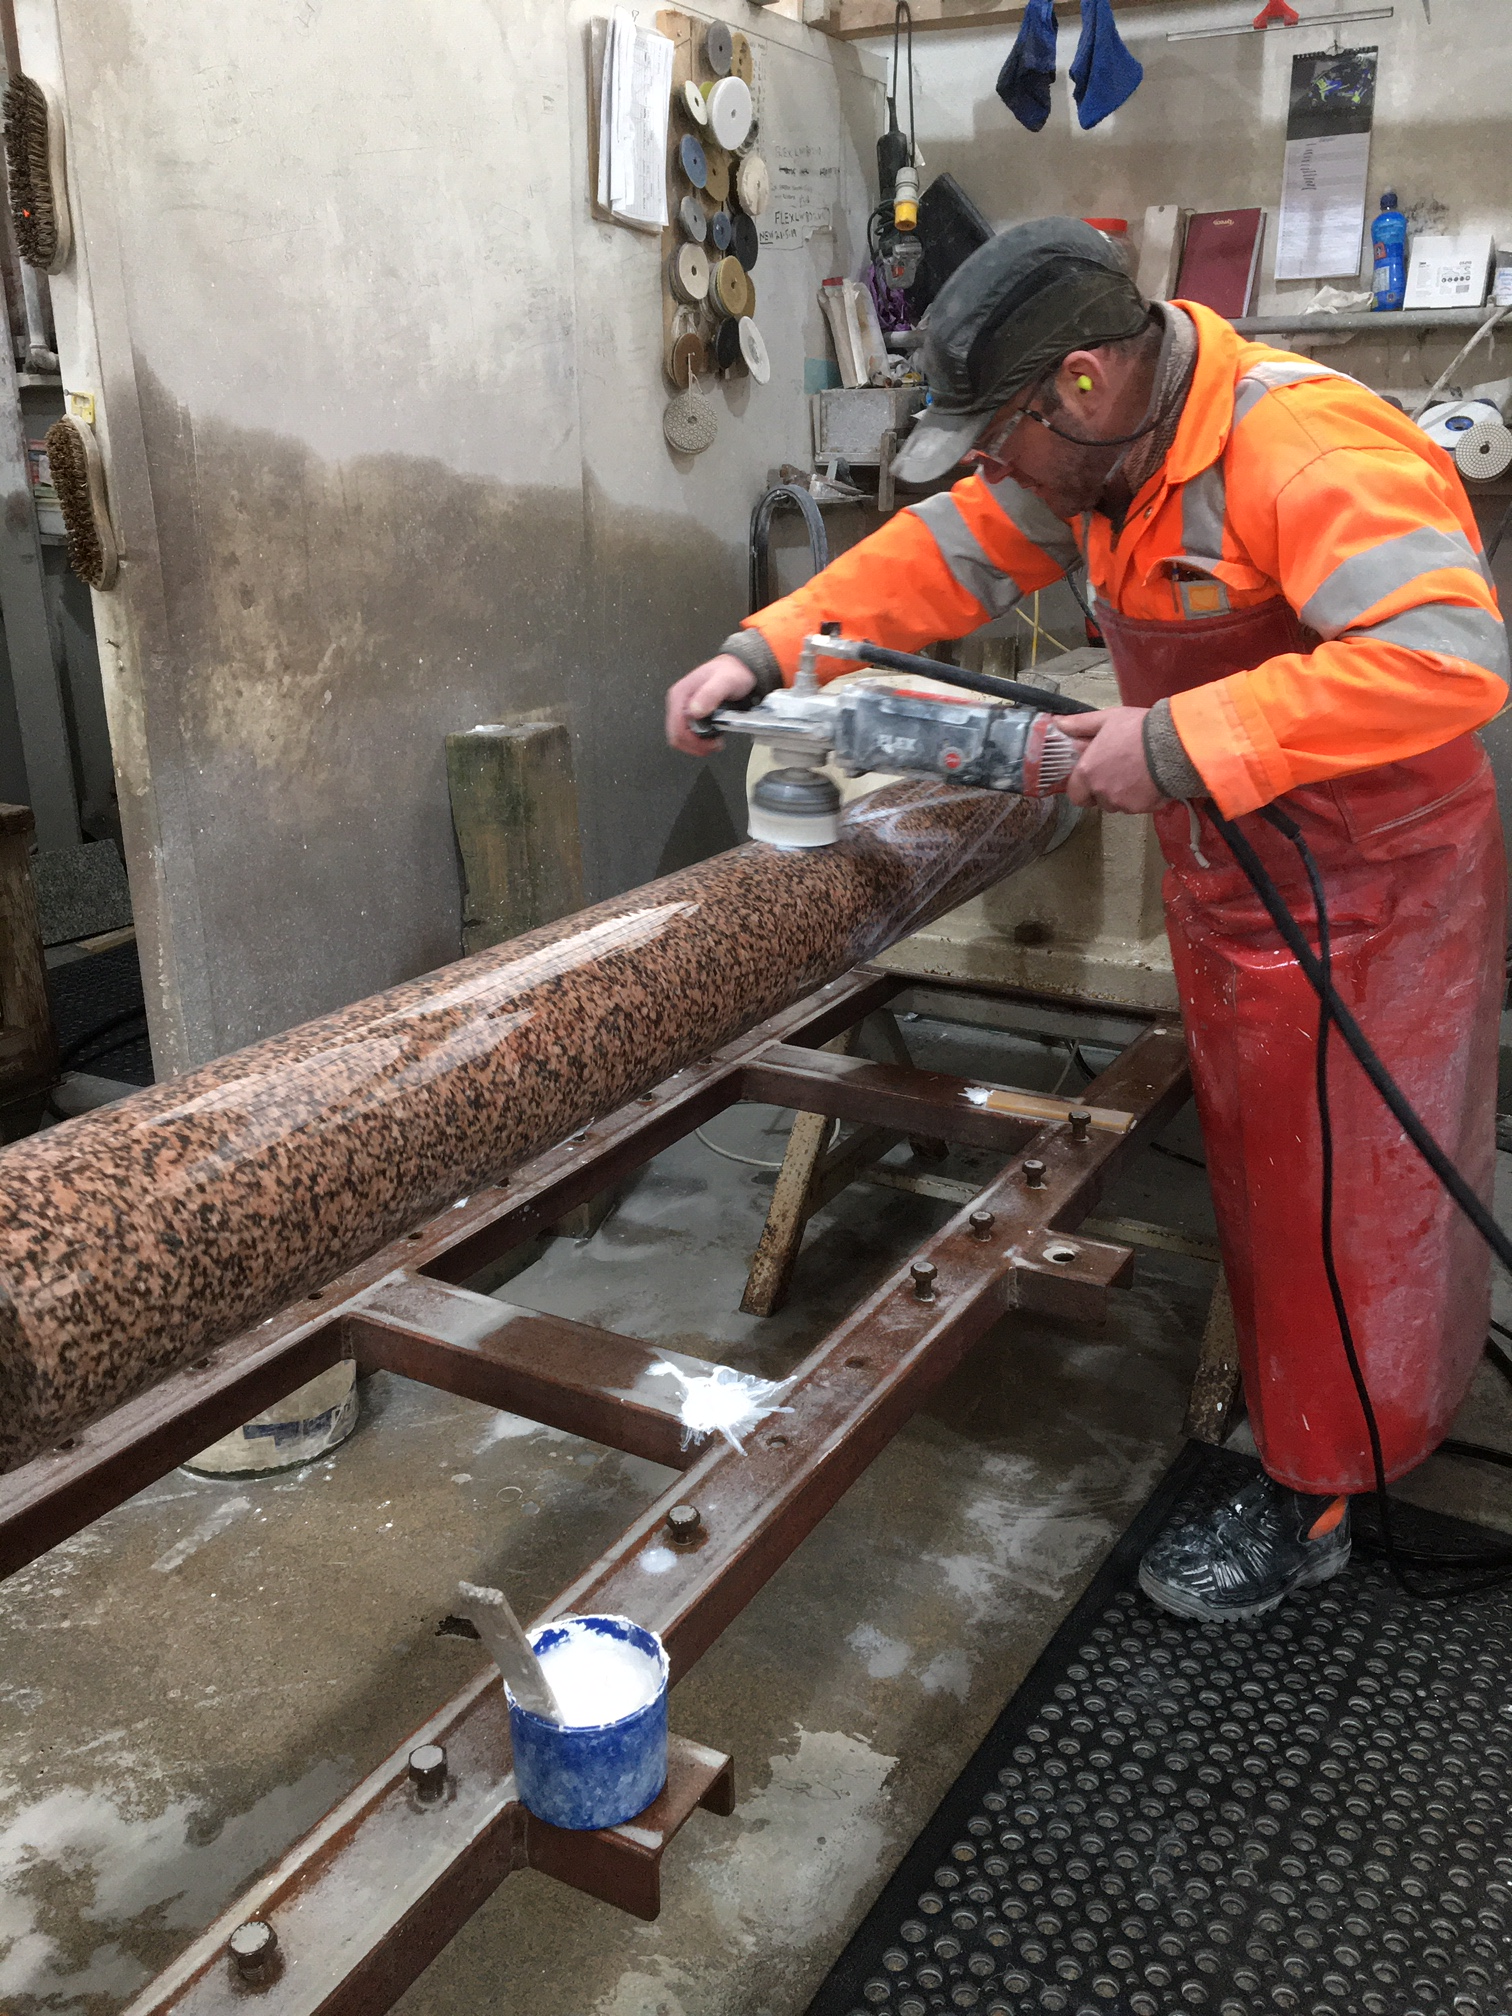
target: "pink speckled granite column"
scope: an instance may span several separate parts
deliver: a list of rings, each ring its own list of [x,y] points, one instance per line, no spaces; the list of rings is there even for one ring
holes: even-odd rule
[[[404,1230],[622,1104],[1040,854],[1054,829],[1054,804],[928,784],[898,785],[853,804],[836,847],[797,854],[751,843],[0,1151],[0,1470],[14,1468],[202,1352],[320,1286]]]

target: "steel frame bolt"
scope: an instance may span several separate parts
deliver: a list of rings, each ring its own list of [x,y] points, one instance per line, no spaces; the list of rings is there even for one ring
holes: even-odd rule
[[[995,1222],[995,1213],[982,1207],[972,1212],[969,1219],[969,1227],[971,1235],[977,1242],[986,1242],[990,1238]]]
[[[1045,1187],[1045,1164],[1041,1159],[1031,1158],[1024,1161],[1022,1168],[1027,1186],[1032,1189],[1041,1189]]]
[[[416,1792],[422,1800],[435,1800],[444,1793],[448,1775],[447,1756],[444,1746],[427,1744],[418,1747],[409,1754],[408,1763],[409,1777]]]
[[[235,1928],[228,1941],[228,1949],[237,1972],[245,1979],[255,1982],[262,1980],[277,1951],[278,1941],[275,1929],[266,1920],[253,1918]]]
[[[703,1532],[702,1516],[699,1508],[690,1503],[681,1503],[671,1508],[667,1514],[666,1523],[671,1538],[677,1545],[688,1546],[694,1544]]]
[[[1068,1116],[1073,1140],[1077,1142],[1085,1142],[1088,1138],[1091,1122],[1091,1113],[1085,1110],[1072,1110]]]
[[[931,1261],[917,1260],[911,1264],[911,1275],[915,1298],[921,1302],[930,1302],[936,1299],[936,1287],[937,1269]]]

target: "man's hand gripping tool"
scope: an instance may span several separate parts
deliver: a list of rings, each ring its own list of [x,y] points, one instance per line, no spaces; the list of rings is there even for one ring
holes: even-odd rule
[[[824,766],[831,760],[846,776],[874,772],[928,776],[963,785],[1036,796],[1061,794],[1082,750],[1055,725],[1055,712],[1083,711],[1083,705],[1031,688],[993,681],[1028,704],[993,703],[964,692],[957,698],[895,688],[853,685],[834,690],[819,687],[816,661],[824,656],[918,671],[949,682],[955,669],[827,632],[806,637],[795,682],[746,707],[724,707],[693,727],[702,736],[739,733],[770,746],[780,763],[757,780],[750,793],[750,837],[786,848],[819,848],[837,840],[840,794]]]

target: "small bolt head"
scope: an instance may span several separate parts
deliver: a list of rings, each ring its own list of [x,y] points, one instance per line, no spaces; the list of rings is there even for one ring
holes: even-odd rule
[[[1083,1109],[1072,1110],[1068,1117],[1073,1139],[1078,1142],[1083,1142],[1088,1138],[1091,1122],[1091,1113]]]
[[[260,1977],[275,1955],[278,1944],[276,1932],[271,1924],[264,1920],[254,1918],[243,1923],[234,1930],[228,1942],[228,1949],[239,1975],[255,1980]]]
[[[972,1238],[980,1242],[985,1242],[990,1238],[995,1221],[995,1214],[988,1209],[980,1208],[970,1213],[969,1226]]]
[[[911,1275],[915,1297],[922,1302],[928,1302],[935,1299],[935,1289],[937,1270],[934,1264],[926,1260],[915,1260],[911,1266]]]
[[[447,1758],[444,1746],[427,1744],[418,1747],[409,1754],[408,1765],[410,1780],[421,1799],[437,1799],[444,1791],[447,1778]]]
[[[1045,1163],[1041,1160],[1034,1157],[1025,1160],[1022,1166],[1025,1180],[1030,1189],[1039,1189],[1045,1187]]]
[[[689,1503],[680,1503],[669,1510],[666,1521],[671,1538],[679,1545],[691,1545],[702,1534],[703,1524],[701,1513],[697,1507]]]

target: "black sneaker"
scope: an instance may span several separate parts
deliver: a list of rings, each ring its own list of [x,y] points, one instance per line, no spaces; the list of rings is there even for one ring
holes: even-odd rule
[[[1341,1572],[1349,1561],[1351,1549],[1348,1505],[1332,1528],[1315,1539],[1308,1535],[1337,1501],[1298,1493],[1263,1476],[1205,1516],[1163,1530],[1148,1548],[1139,1566],[1141,1590],[1161,1607],[1182,1617],[1208,1622],[1237,1622],[1252,1619],[1277,1607],[1293,1591],[1324,1582]]]

